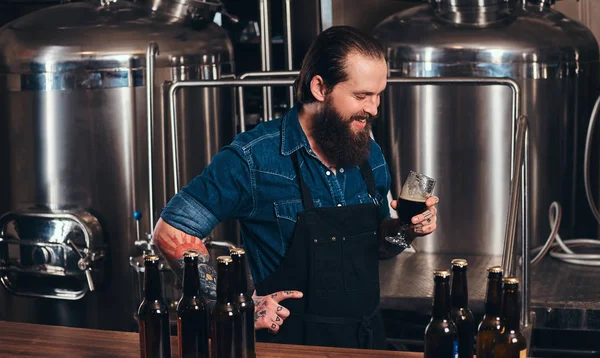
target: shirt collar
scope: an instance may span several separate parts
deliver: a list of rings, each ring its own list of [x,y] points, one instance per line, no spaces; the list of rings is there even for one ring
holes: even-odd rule
[[[308,140],[299,122],[298,114],[299,106],[297,105],[290,109],[282,119],[282,137],[281,154],[286,156],[291,154],[302,147],[309,149],[310,147]]]

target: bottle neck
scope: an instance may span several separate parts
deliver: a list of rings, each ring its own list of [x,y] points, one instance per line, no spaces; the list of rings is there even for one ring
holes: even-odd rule
[[[452,307],[459,308],[468,308],[468,296],[467,281],[466,268],[455,268],[453,271],[453,275],[451,291],[451,301]]]
[[[485,314],[489,316],[498,317],[501,315],[502,287],[502,281],[501,277],[490,277],[488,280],[488,284],[486,297],[485,310]]]
[[[192,258],[192,259],[185,263],[184,269],[183,286],[183,292],[184,296],[190,297],[199,296],[200,285],[199,282],[198,261],[197,257]]]
[[[449,282],[448,278],[435,277],[435,281],[434,296],[433,303],[432,316],[436,319],[449,319],[450,301],[450,297]]]
[[[233,270],[234,282],[233,287],[235,295],[246,294],[248,290],[247,285],[247,280],[245,264],[245,256],[233,255],[232,258],[233,264],[232,268]]]
[[[152,265],[145,265],[145,281],[144,285],[145,293],[145,298],[148,300],[157,300],[161,299],[161,282],[159,269],[157,264]]]
[[[518,290],[515,288],[505,288],[504,296],[503,298],[502,317],[504,324],[506,330],[512,331],[519,332],[520,328],[520,321],[519,323],[520,314],[518,298]]]
[[[222,304],[230,303],[233,301],[232,278],[231,265],[223,264],[219,263],[218,267],[217,276],[218,274],[217,283],[217,303]]]

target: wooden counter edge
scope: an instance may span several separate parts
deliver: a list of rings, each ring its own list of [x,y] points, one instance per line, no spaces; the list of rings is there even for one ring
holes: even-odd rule
[[[27,323],[0,321],[0,333],[2,340],[0,347],[0,357],[26,357],[30,356],[59,357],[139,357],[139,333],[44,325]],[[311,346],[303,346],[265,343],[257,342],[257,358],[275,358],[283,357],[298,358],[302,357],[319,358],[332,358],[385,357],[408,358],[422,358],[424,353],[365,350]],[[178,357],[177,346],[177,338],[173,336],[171,340],[172,358]]]

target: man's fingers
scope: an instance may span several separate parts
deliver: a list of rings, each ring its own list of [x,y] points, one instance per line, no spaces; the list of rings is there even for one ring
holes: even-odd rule
[[[392,208],[395,210],[397,209],[397,200],[392,200],[390,203]]]
[[[439,202],[439,198],[436,196],[432,196],[428,198],[427,197],[426,203],[425,201],[426,206],[431,207],[435,205]]]
[[[276,314],[280,317],[284,319],[290,316],[290,311],[286,308],[280,305],[277,305],[276,310]]]
[[[274,293],[270,295],[273,300],[277,303],[278,303],[286,299],[293,298],[301,298],[303,297],[303,293],[299,291],[291,290],[287,290],[285,291],[281,291]]]
[[[415,216],[411,219],[412,223],[414,224],[418,224],[425,221],[429,219],[430,220],[435,217],[437,213],[437,209],[435,207],[431,207],[431,208],[422,213]]]

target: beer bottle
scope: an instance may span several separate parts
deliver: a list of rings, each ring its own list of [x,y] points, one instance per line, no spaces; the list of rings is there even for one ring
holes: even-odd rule
[[[187,250],[184,254],[183,294],[177,306],[178,349],[180,358],[209,358],[208,345],[208,314],[206,304],[203,298],[200,294],[200,286],[198,268],[198,252],[193,250]]]
[[[138,312],[138,319],[140,343],[141,355],[142,358],[152,358],[156,357],[169,358],[171,353],[170,342],[170,328],[168,307],[162,298],[161,287],[161,281],[159,267],[159,257],[155,255],[148,255],[144,257],[145,282],[144,285],[144,298],[139,307]]]
[[[502,278],[503,272],[501,266],[493,266],[488,268],[488,281],[485,306],[485,313],[481,322],[478,328],[476,354],[477,358],[493,358],[492,346],[495,338],[500,332],[501,324],[502,283]]]
[[[458,339],[456,327],[454,323],[450,318],[450,289],[449,284],[450,270],[434,270],[434,292],[432,312],[432,317],[425,330],[425,341],[424,358],[458,358]]]
[[[242,358],[241,333],[241,316],[239,310],[235,304],[233,290],[231,286],[233,277],[232,264],[232,260],[230,256],[219,256],[217,259],[217,301],[212,311],[211,326],[211,343],[212,357],[217,358]]]
[[[467,260],[463,259],[455,259],[451,261],[452,269],[451,304],[450,317],[456,326],[458,335],[458,346],[459,358],[472,358],[473,354],[475,326],[474,325],[474,318],[472,313],[468,306],[467,273]]]
[[[501,332],[497,337],[493,346],[493,358],[527,358],[527,341],[520,331],[520,311],[518,289],[519,282],[517,278],[509,277],[503,279],[502,324]]]
[[[234,283],[233,285],[235,302],[241,314],[242,336],[242,357],[247,358],[252,358],[256,357],[255,348],[254,309],[254,302],[248,293],[247,282],[247,278],[245,264],[245,250],[240,248],[230,250],[230,255],[233,261]]]

